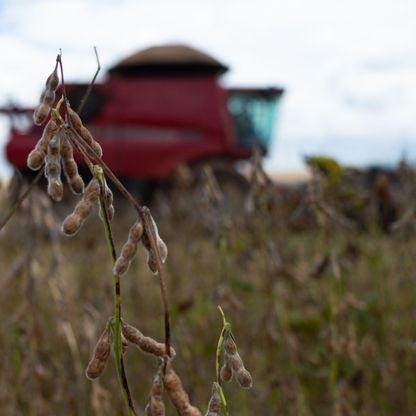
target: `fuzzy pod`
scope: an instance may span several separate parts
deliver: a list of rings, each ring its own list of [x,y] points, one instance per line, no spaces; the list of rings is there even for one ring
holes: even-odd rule
[[[235,372],[239,371],[242,368],[244,368],[243,362],[238,352],[234,354],[230,354],[226,352],[225,351],[224,356],[225,361],[230,368]]]
[[[82,226],[83,220],[79,215],[73,213],[73,214],[68,215],[65,219],[62,224],[61,229],[64,234],[68,236],[72,236],[76,234]]]
[[[65,175],[69,186],[72,192],[76,194],[80,194],[84,192],[84,182],[82,178],[79,174],[77,165],[73,156],[73,149],[71,144],[69,140],[65,137],[61,135],[61,143],[60,154],[62,159],[62,163],[63,169]]]
[[[94,177],[89,183],[86,188],[85,190],[84,199],[90,202],[94,202],[98,199],[100,192],[100,186],[98,180]]]
[[[175,407],[177,411],[180,416],[203,416],[199,409],[195,407],[190,404],[189,396],[184,389],[181,381],[179,377],[172,367],[170,360],[166,363],[166,370],[164,378],[164,386],[169,396],[172,403]]]
[[[125,258],[120,256],[116,261],[115,265],[114,263],[113,273],[116,275],[121,276],[125,274],[129,268],[130,262],[129,260]]]
[[[252,388],[252,379],[251,375],[245,367],[243,361],[237,351],[235,354],[230,354],[226,352],[224,354],[224,358],[227,366],[231,367],[234,374],[236,380],[242,387],[247,388]]]
[[[48,149],[48,145],[58,131],[59,127],[58,123],[52,119],[46,124],[41,137],[35,146],[35,147],[29,154],[27,160],[27,166],[32,170],[39,170],[44,162]]]
[[[252,387],[252,377],[249,371],[247,370],[243,367],[239,371],[235,372],[235,377],[240,386],[247,389]]]
[[[232,380],[233,374],[232,368],[226,363],[224,363],[220,370],[220,376],[221,380],[225,382],[229,382]]]
[[[150,416],[165,416],[165,406],[163,402],[163,378],[160,369],[153,379],[150,396]]]
[[[123,355],[127,352],[128,348],[128,344],[129,345],[127,340],[123,334],[124,333],[121,333],[121,337],[122,351]]]
[[[129,240],[133,242],[138,243],[141,239],[143,235],[143,226],[141,221],[140,219],[135,223],[133,225],[129,231]]]
[[[149,251],[147,257],[147,264],[149,268],[153,274],[157,274],[158,272],[158,266],[157,261],[151,252],[152,251]]]
[[[54,201],[58,202],[62,200],[63,194],[63,185],[61,180],[58,176],[58,178],[48,178],[48,186],[47,191],[48,193]]]
[[[70,118],[72,125],[79,135],[93,150],[100,158],[103,154],[102,149],[98,142],[96,142],[89,130],[84,126],[81,119],[78,114],[74,111],[68,106],[68,114]]]
[[[114,266],[114,273],[120,276],[126,273],[129,267],[130,263],[132,259],[135,255],[137,250],[137,246],[143,234],[143,228],[141,223],[139,219],[130,229],[127,242],[123,246],[119,257],[116,262]]]
[[[104,177],[104,202],[106,209],[109,222],[113,219],[115,211],[113,204],[113,194],[111,190],[108,186],[106,181]],[[100,203],[99,210],[99,216],[101,220],[105,220],[102,212],[101,204]]]
[[[151,354],[158,357],[164,357],[166,352],[165,344],[156,341],[152,338],[144,335],[136,328],[126,322],[122,321],[122,332],[126,339],[130,342],[137,346],[140,350],[146,353]],[[170,347],[170,357],[175,357],[176,353],[173,347]]]
[[[69,183],[70,189],[76,194],[82,194],[84,190],[85,184],[84,186],[84,182],[82,178],[79,174],[76,175],[70,178]]]
[[[237,347],[233,338],[231,334],[232,333],[228,331],[225,336],[224,338],[224,342],[223,347],[224,345],[224,350],[229,354],[233,354],[237,353]]]
[[[48,180],[48,194],[56,201],[61,201],[63,194],[63,187],[61,179],[60,147],[60,139],[59,135],[55,135],[53,139],[49,142],[48,149],[46,157],[45,174]]]
[[[48,116],[50,111],[50,106],[42,102],[35,108],[33,115],[33,118],[34,124],[38,125],[42,125],[44,123]]]
[[[94,177],[89,183],[86,188],[83,197],[77,204],[74,209],[73,213],[67,216],[64,221],[62,225],[62,231],[66,236],[71,236],[77,233],[83,224],[86,219],[90,214],[94,203],[95,203],[98,198],[100,191],[100,186],[98,180]]]
[[[45,159],[46,153],[40,149],[34,148],[29,154],[27,160],[27,165],[31,170],[35,170],[35,171],[40,169]]]
[[[221,400],[216,387],[216,383],[213,383],[211,394],[211,397],[208,404],[208,408],[206,413],[205,416],[220,416],[221,404]]]
[[[134,256],[137,250],[137,243],[132,242],[128,241],[122,247],[121,253],[114,266],[114,273],[120,276],[125,274],[129,267],[131,260]]]
[[[71,121],[72,125],[77,132],[82,138],[93,150],[100,158],[103,154],[103,151],[99,143],[95,141],[95,140],[90,131],[83,125],[80,117],[72,108],[68,106],[68,114]]]
[[[49,90],[55,91],[57,88],[59,84],[58,67],[57,69],[57,65],[54,70],[48,77],[46,81],[46,89],[51,89]]]
[[[79,133],[80,130],[83,126],[83,124],[80,117],[79,116],[68,104],[67,106],[67,111],[70,118],[71,123],[74,129]]]
[[[92,358],[87,367],[86,372],[87,377],[92,380],[98,378],[102,374],[111,351],[110,333],[108,325],[98,341],[95,347]]]
[[[80,136],[87,142],[98,156],[101,157],[103,153],[100,145],[93,137],[90,131],[84,126],[82,126],[79,131]]]
[[[162,239],[159,234],[157,225],[152,216],[149,210],[146,207],[145,211],[145,215],[150,219],[151,233],[153,234],[162,263],[166,261],[168,253],[168,249],[166,245]],[[142,242],[147,251],[151,253],[151,246],[149,238],[146,232],[144,232],[142,238]]]
[[[54,90],[48,89],[46,89],[43,93],[41,97],[41,102],[51,108],[55,100],[55,95],[56,97]]]

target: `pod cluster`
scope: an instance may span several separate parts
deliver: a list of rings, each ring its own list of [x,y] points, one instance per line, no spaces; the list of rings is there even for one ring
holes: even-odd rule
[[[111,351],[110,333],[110,329],[108,324],[100,337],[94,349],[93,356],[87,367],[86,372],[87,377],[92,380],[98,378],[102,373],[106,365],[109,356]]]
[[[220,370],[220,374],[221,380],[226,382],[231,381],[234,374],[236,380],[241,387],[246,388],[252,388],[252,377],[249,371],[245,367],[242,359],[237,350],[237,347],[231,331],[227,331],[224,337],[223,347],[224,351],[224,364]]]
[[[41,96],[40,103],[35,109],[33,116],[34,123],[37,125],[42,125],[47,118],[51,110],[52,106],[55,101],[55,92],[59,84],[58,69],[56,64],[54,71],[48,76],[46,83],[45,88]]]
[[[101,157],[103,153],[100,144],[96,142],[89,130],[84,126],[81,119],[77,113],[71,109],[72,108],[67,104],[68,115],[70,119],[73,128],[84,141],[91,147],[95,154]]]
[[[143,352],[153,355],[157,357],[163,357],[166,355],[166,351],[165,344],[158,342],[152,338],[144,335],[135,327],[123,321],[122,322],[122,334],[129,342],[133,344]],[[175,350],[170,346],[170,357],[173,358],[176,354]]]
[[[94,205],[98,199],[100,192],[100,186],[99,181],[94,177],[89,183],[86,188],[82,198],[77,204],[74,209],[73,213],[72,213],[66,217],[62,225],[62,232],[68,236],[75,235],[79,230],[87,218],[90,214]]]
[[[128,239],[126,243],[122,247],[120,255],[116,261],[114,267],[114,274],[118,275],[122,275],[126,273],[129,267],[131,262],[137,251],[138,244],[142,238],[143,234],[143,226],[140,219],[129,229]]]
[[[220,396],[219,395],[217,389],[215,381],[212,386],[211,397],[208,404],[208,408],[206,413],[205,416],[220,416],[221,404]]]

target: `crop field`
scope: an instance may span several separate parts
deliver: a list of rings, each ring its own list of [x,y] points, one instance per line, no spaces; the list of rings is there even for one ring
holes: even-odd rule
[[[158,192],[150,208],[169,253],[164,267],[169,302],[171,341],[176,353],[173,363],[192,404],[205,414],[216,374],[217,343],[224,323],[217,307],[221,306],[231,327],[241,357],[253,380],[252,389],[242,389],[235,381],[221,383],[230,415],[416,415],[416,243],[413,212],[415,175],[410,167],[403,165],[398,169],[394,181],[382,173],[369,185],[357,180],[350,170],[315,167],[311,184],[297,189],[278,188],[261,176],[261,168],[251,177],[249,196],[239,210],[227,210],[226,200],[209,175],[191,190],[179,186]],[[0,233],[0,354],[0,407],[2,415],[127,415],[114,359],[110,358],[100,378],[88,381],[85,372],[96,343],[113,312],[113,269],[102,222],[94,210],[77,235],[68,238],[61,233],[61,223],[77,203],[74,198],[58,205],[49,199],[42,185],[30,193],[21,207]],[[164,343],[164,314],[158,277],[148,269],[144,246],[140,246],[127,272],[120,277],[123,319],[149,337]],[[130,344],[124,355],[124,368],[137,414],[143,414],[159,361]],[[138,215],[120,196],[114,201],[115,215],[111,224],[117,255]],[[2,186],[0,204],[2,219],[24,188]],[[165,391],[162,396],[168,416],[177,414]]]

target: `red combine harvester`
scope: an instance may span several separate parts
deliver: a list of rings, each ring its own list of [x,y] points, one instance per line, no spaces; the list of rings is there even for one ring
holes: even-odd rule
[[[226,89],[221,84],[218,77],[229,69],[213,58],[197,50],[181,45],[169,45],[146,49],[128,57],[110,69],[106,82],[95,85],[80,115],[96,139],[102,146],[105,161],[115,174],[131,187],[147,184],[147,190],[155,184],[171,180],[179,167],[185,165],[192,168],[208,163],[223,172],[232,167],[234,162],[247,159],[251,156],[254,147],[259,147],[266,154],[270,144],[276,117],[276,108],[284,90],[279,88],[257,89]],[[12,128],[6,151],[8,160],[22,172],[27,173],[26,158],[40,136],[42,129],[27,120],[33,109],[1,109],[12,116]],[[72,107],[76,109],[88,85],[82,84],[66,84],[67,94]]]

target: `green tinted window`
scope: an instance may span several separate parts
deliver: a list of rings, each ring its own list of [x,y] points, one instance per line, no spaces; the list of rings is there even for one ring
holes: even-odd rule
[[[259,145],[267,150],[273,137],[273,129],[276,122],[276,108],[281,94],[262,94],[258,92],[244,91],[238,92],[231,92],[229,100],[229,110],[233,118],[235,130],[241,147],[248,148]]]

